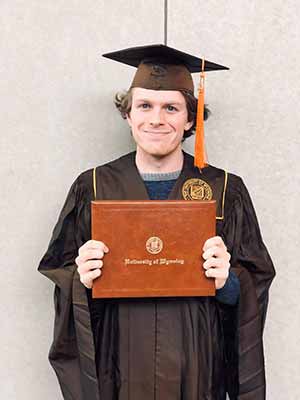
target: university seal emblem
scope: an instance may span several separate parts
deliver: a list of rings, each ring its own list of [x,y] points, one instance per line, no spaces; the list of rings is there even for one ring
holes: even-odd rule
[[[158,237],[151,237],[147,240],[146,245],[146,247],[147,251],[151,254],[156,254],[160,253],[163,247],[163,243],[161,239]]]
[[[182,195],[185,200],[211,200],[213,196],[213,193],[211,187],[204,181],[200,179],[196,178],[191,178],[184,182],[183,186],[182,187]]]

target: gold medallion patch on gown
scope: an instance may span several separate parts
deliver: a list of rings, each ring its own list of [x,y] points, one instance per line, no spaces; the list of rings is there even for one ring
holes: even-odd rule
[[[213,196],[213,193],[211,187],[204,181],[198,178],[191,178],[184,182],[183,186],[182,187],[182,195],[185,200],[211,200]]]

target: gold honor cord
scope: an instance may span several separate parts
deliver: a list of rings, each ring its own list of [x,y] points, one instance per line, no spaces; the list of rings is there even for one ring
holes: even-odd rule
[[[96,179],[96,166],[93,170],[93,183],[94,195],[94,199],[97,200],[97,194]]]
[[[224,171],[225,175],[224,180],[224,185],[222,201],[222,216],[220,217],[216,217],[217,220],[223,220],[224,218],[225,199],[226,191],[227,187],[228,175],[227,171]]]

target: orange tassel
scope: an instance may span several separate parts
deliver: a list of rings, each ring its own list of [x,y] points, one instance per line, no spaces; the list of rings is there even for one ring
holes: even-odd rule
[[[205,79],[204,64],[205,60],[202,60],[202,71],[200,74],[200,81],[198,97],[196,124],[195,150],[194,161],[194,165],[200,169],[205,166],[205,156],[204,133],[204,83]]]

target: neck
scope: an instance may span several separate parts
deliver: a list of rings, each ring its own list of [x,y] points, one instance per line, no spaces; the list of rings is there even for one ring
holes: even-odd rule
[[[137,147],[136,156],[135,162],[137,167],[140,172],[145,173],[167,173],[177,171],[182,169],[184,157],[182,150],[180,145],[175,151],[169,154],[162,156],[158,156],[149,154],[145,152],[139,147]]]

